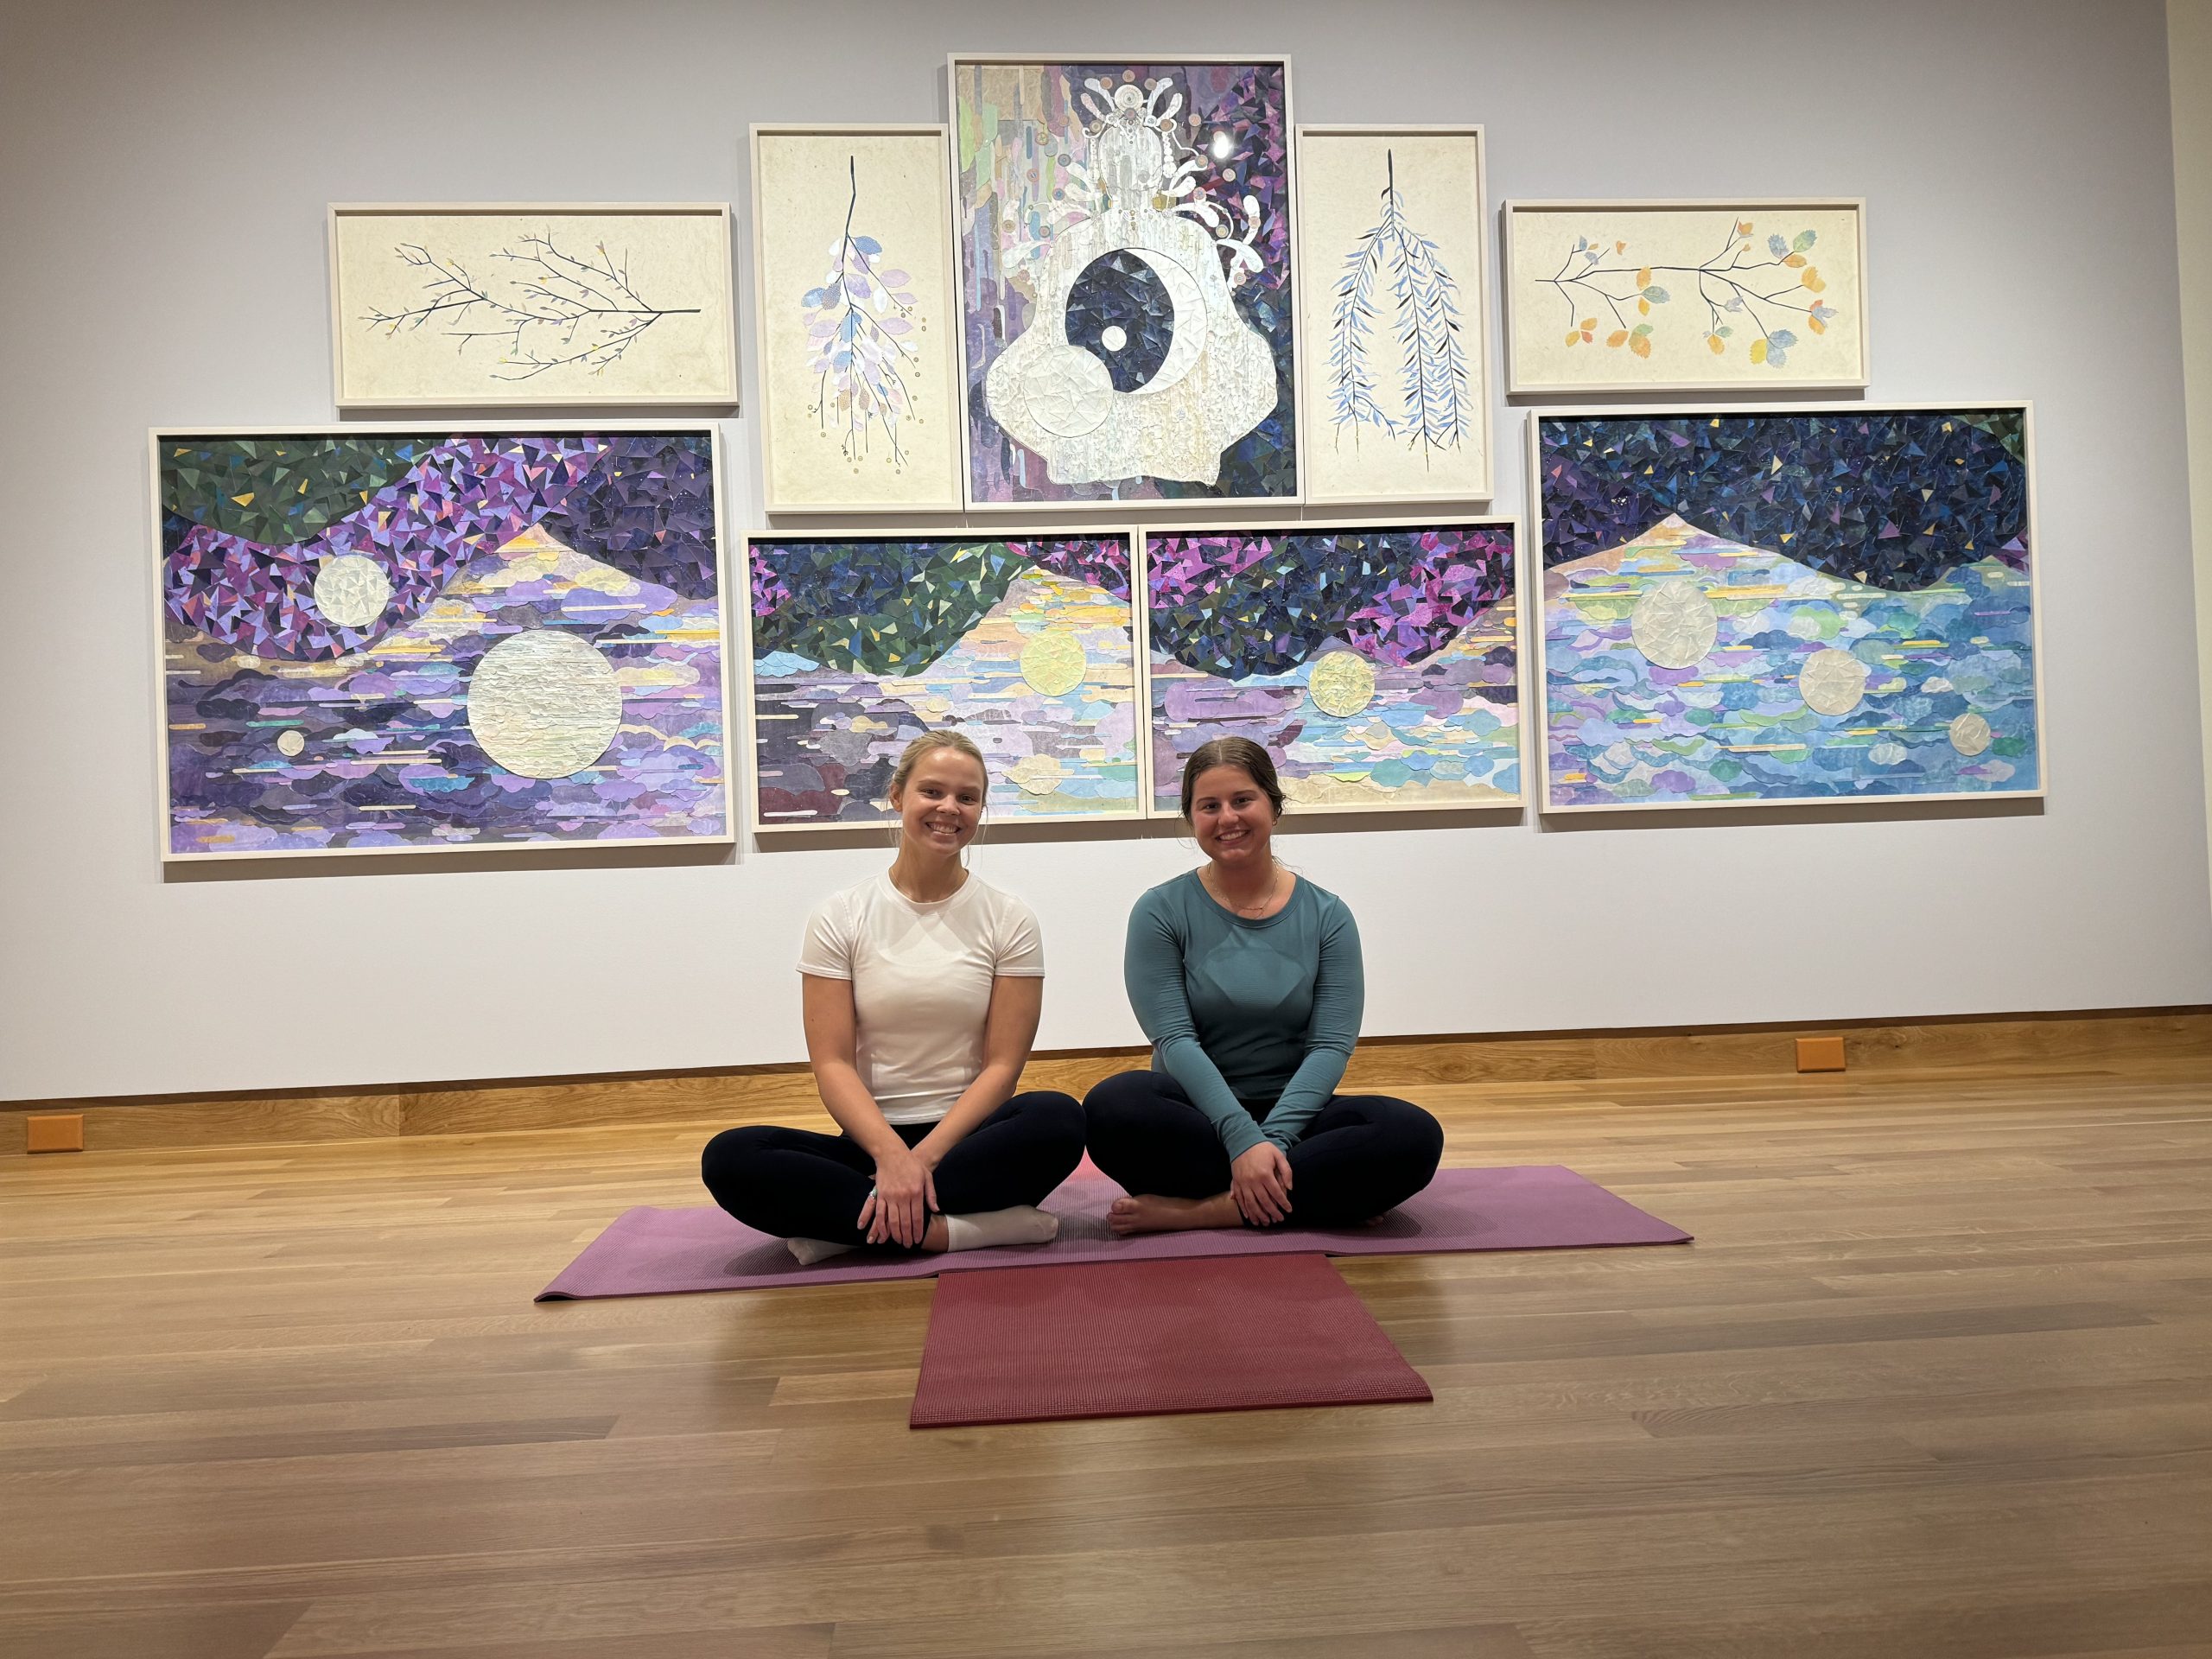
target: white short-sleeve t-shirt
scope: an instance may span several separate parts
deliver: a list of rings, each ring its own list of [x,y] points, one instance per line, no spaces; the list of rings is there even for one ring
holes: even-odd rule
[[[985,1028],[994,977],[1043,976],[1042,943],[1035,916],[1025,904],[970,875],[950,899],[925,904],[909,899],[882,874],[830,897],[810,917],[798,966],[802,974],[852,982],[856,1018],[856,1064],[862,1082],[891,1124],[934,1122],[944,1115],[982,1070]]]

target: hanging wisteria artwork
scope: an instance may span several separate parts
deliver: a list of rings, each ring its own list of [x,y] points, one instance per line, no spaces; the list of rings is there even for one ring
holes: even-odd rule
[[[2023,404],[1545,415],[1531,419],[1543,581],[1541,652],[1546,810],[1658,808],[2035,795],[2044,789],[2030,423]]]
[[[1869,383],[1863,209],[1857,201],[1642,202],[1510,202],[1505,206],[1509,392],[1865,387]]]
[[[547,428],[153,435],[154,494],[162,605],[163,856],[176,860],[730,840],[717,489],[711,428]]]
[[[1176,811],[1182,766],[1200,743],[1219,735],[1247,735],[1268,750],[1287,799],[1308,810],[1348,811],[1512,805],[1521,799],[1523,753],[1515,524],[1486,518],[1438,524],[1231,529],[1214,527],[1147,533],[1145,541],[1153,810]]]
[[[1305,335],[1313,360],[1306,366],[1306,480],[1309,500],[1427,501],[1488,499],[1491,487],[1481,129],[1301,127],[1298,135]]]
[[[952,60],[954,197],[959,266],[967,500],[972,507],[1173,499],[1288,502],[1299,497],[1287,62],[1281,60],[1066,61],[976,57]]]
[[[766,506],[771,512],[957,509],[959,444],[949,239],[944,211],[948,183],[944,127],[757,127],[753,128],[755,302],[761,361]]]
[[[329,210],[334,397],[340,409],[537,405],[699,406],[736,403],[735,339],[731,310],[729,216],[726,206],[416,207],[344,205]]]

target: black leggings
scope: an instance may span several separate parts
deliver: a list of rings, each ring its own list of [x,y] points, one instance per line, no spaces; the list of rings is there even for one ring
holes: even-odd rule
[[[718,1205],[744,1224],[771,1235],[856,1244],[866,1243],[857,1218],[874,1185],[874,1159],[849,1136],[762,1125],[724,1130],[708,1143],[702,1158],[702,1179]],[[940,1211],[963,1215],[1039,1203],[1072,1173],[1084,1151],[1084,1110],[1071,1096],[1054,1091],[1031,1091],[1013,1096],[948,1151],[932,1176]],[[936,1124],[928,1122],[891,1126],[910,1147]]]
[[[1324,1227],[1355,1224],[1381,1215],[1423,1189],[1435,1173],[1443,1148],[1443,1133],[1435,1118],[1411,1103],[1387,1096],[1338,1095],[1330,1098],[1286,1154],[1292,1170],[1292,1222]],[[1190,1198],[1212,1198],[1230,1187],[1230,1159],[1214,1126],[1172,1077],[1159,1071],[1131,1071],[1111,1077],[1093,1089],[1084,1101],[1089,1149],[1096,1166],[1131,1193]]]

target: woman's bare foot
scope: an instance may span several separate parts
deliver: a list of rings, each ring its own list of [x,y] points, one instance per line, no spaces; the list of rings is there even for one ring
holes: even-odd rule
[[[1208,1198],[1191,1199],[1148,1195],[1125,1196],[1113,1201],[1109,1212],[1109,1226],[1115,1235],[1237,1227],[1242,1224],[1233,1195],[1226,1192]]]

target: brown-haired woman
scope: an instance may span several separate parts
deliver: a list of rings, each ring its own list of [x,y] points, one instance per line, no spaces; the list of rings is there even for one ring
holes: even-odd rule
[[[1114,1230],[1123,1233],[1298,1222],[1338,1226],[1374,1219],[1426,1186],[1441,1158],[1442,1130],[1432,1116],[1402,1099],[1336,1094],[1363,1018],[1363,980],[1357,926],[1342,900],[1281,867],[1270,846],[1283,799],[1271,760],[1259,744],[1231,736],[1202,743],[1185,767],[1180,809],[1208,862],[1143,894],[1131,913],[1125,953],[1125,985],[1140,1023],[1154,1045],[1153,1069],[1107,1078],[1084,1101],[1090,1151],[1098,1167],[1128,1191],[1109,1212]]]
[[[989,780],[982,754],[964,734],[927,732],[902,753],[887,795],[899,817],[899,852],[888,872],[829,898],[810,917],[801,957],[805,1038],[818,1092],[840,1135],[772,1127],[732,1128],[715,1137],[702,1153],[702,1179],[718,1204],[746,1224],[788,1239],[802,1262],[869,1243],[938,1250],[1051,1240],[1058,1223],[1035,1206],[1074,1169],[1083,1153],[1084,1116],[1075,1099],[1059,1092],[1014,1093],[1039,1020],[1044,963],[1037,921],[1027,905],[969,874],[960,857],[979,827]]]

